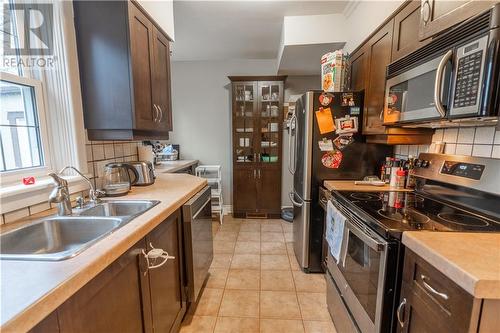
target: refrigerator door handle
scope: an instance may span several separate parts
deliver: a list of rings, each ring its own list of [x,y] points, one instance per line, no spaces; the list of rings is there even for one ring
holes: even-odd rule
[[[288,145],[289,154],[288,163],[288,168],[289,172],[293,175],[295,174],[295,164],[292,168],[292,163],[296,162],[295,161],[295,141],[294,139],[294,144],[292,145],[292,137],[296,138],[296,135],[292,135],[293,130],[296,125],[296,118],[295,114],[291,117],[290,122],[290,126],[288,136],[289,136]],[[294,156],[292,160],[292,147],[293,145],[293,154]]]
[[[303,201],[302,203],[296,202],[294,198],[294,194],[295,193],[291,192],[289,193],[289,197],[293,205],[297,207],[302,207],[303,205]]]

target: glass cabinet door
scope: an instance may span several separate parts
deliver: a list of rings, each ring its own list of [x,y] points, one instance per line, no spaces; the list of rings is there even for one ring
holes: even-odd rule
[[[239,82],[233,84],[233,98],[234,102],[233,113],[233,137],[235,141],[233,144],[234,149],[233,153],[236,163],[254,163],[258,155],[255,149],[255,122],[256,110],[254,100],[256,93],[256,88],[253,82]]]
[[[280,162],[281,156],[280,152],[282,124],[281,118],[282,108],[281,100],[282,100],[282,82],[259,82],[259,95],[258,108],[257,112],[259,117],[257,129],[259,133],[258,138],[258,151],[257,156],[258,162],[265,164],[269,163],[271,164]]]

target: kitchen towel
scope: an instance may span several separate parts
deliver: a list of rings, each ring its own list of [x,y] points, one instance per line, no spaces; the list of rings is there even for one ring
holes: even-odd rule
[[[326,232],[326,239],[328,243],[331,255],[335,258],[336,262],[339,263],[340,253],[342,245],[344,229],[345,221],[346,219],[341,213],[333,204],[331,201],[328,201],[327,206]]]

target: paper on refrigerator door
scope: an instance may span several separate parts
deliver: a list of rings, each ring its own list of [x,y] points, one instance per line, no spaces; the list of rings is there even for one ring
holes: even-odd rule
[[[344,226],[346,218],[341,214],[330,200],[327,205],[326,233],[326,239],[329,246],[330,252],[335,259],[338,264],[342,245],[343,238]]]

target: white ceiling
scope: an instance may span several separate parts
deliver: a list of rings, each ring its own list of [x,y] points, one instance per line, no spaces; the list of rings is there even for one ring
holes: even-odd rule
[[[276,59],[278,55],[284,16],[334,14],[343,12],[347,5],[348,1],[211,1],[181,1],[174,1],[175,42],[173,46],[173,61],[244,59]]]

